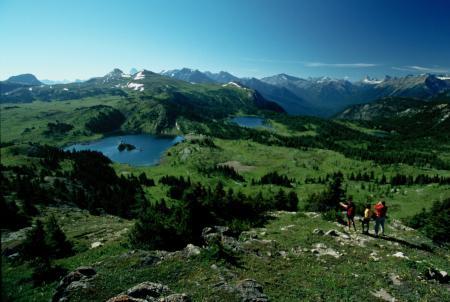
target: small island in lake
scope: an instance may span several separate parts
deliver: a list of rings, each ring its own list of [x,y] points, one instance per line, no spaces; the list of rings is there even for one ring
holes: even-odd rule
[[[136,149],[136,147],[134,145],[126,143],[122,143],[122,142],[117,146],[119,147],[117,147],[120,152],[125,151],[123,150],[130,151]]]

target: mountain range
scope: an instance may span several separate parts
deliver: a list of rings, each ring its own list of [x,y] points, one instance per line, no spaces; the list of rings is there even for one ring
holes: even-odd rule
[[[245,86],[257,90],[265,97],[278,103],[290,114],[300,114],[324,116],[331,116],[350,105],[370,102],[385,97],[393,96],[414,97],[422,99],[428,99],[450,89],[450,76],[437,76],[432,74],[414,75],[403,77],[393,77],[387,76],[381,80],[367,77],[360,81],[353,82],[343,79],[334,79],[326,77],[304,79],[286,74],[280,74],[259,79],[255,78],[238,78],[226,72],[213,73],[184,68],[177,70],[165,71],[161,74],[193,83],[226,83],[231,81],[240,83]]]
[[[400,77],[393,77],[387,76],[382,80],[367,77],[359,81],[353,82],[343,79],[333,79],[328,77],[312,78],[305,79],[285,74],[279,74],[259,79],[255,78],[240,78],[224,71],[216,73],[186,68],[155,72],[144,71],[165,83],[167,78],[184,82],[191,86],[200,84],[205,85],[229,85],[258,91],[265,98],[278,104],[288,113],[294,115],[308,115],[330,117],[340,112],[351,105],[367,103],[387,97],[413,97],[426,101],[450,89],[450,76],[427,74]],[[122,94],[128,90],[132,90],[143,93],[145,88],[138,83],[133,83],[142,72],[128,74],[116,69],[104,77],[93,78],[84,82],[46,85],[30,74],[14,76],[0,83],[0,102],[27,102],[36,99],[53,99],[56,94],[56,99],[67,99],[67,97],[107,94]],[[180,82],[172,82],[174,90]]]

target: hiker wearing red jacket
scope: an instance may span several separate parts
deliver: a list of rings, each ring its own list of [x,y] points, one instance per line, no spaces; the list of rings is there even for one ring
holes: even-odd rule
[[[384,201],[380,201],[374,206],[375,212],[374,210],[375,218],[375,235],[378,236],[378,233],[381,225],[382,235],[385,236],[385,230],[384,226],[387,212],[387,207]]]
[[[356,210],[355,209],[355,205],[353,202],[352,198],[351,196],[346,204],[342,203],[340,203],[341,207],[342,207],[346,210],[347,222],[349,230],[350,230],[351,226],[352,223],[355,231],[356,231],[356,227],[355,225],[354,218]]]

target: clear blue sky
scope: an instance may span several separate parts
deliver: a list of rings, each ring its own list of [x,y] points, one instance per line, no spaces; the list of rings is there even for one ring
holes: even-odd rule
[[[366,75],[380,77],[386,74],[397,75],[431,72],[442,73],[450,72],[450,0],[313,0],[309,1],[293,0],[241,0],[177,1],[167,0],[129,1],[62,0],[48,1],[0,0],[0,80],[21,73],[33,73],[41,79],[83,79],[104,74],[116,67],[127,71],[132,67],[157,71],[185,67],[214,71],[226,70],[239,76],[265,76],[282,72],[303,77],[324,75],[333,77],[357,79]]]

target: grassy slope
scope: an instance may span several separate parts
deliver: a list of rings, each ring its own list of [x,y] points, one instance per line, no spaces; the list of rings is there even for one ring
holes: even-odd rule
[[[325,230],[341,228],[335,224],[324,221],[320,218],[310,218],[300,214],[278,213],[264,228],[254,230],[259,239],[272,240],[272,243],[254,241],[245,245],[247,252],[239,254],[237,266],[213,260],[203,255],[188,258],[176,256],[154,265],[142,265],[140,261],[143,254],[139,251],[132,253],[122,245],[127,238],[124,233],[105,242],[105,245],[99,248],[86,250],[72,257],[57,262],[70,270],[81,265],[93,265],[98,272],[97,277],[91,282],[88,290],[78,291],[71,301],[102,301],[138,283],[145,281],[163,282],[175,291],[188,293],[197,301],[239,301],[236,297],[215,289],[214,285],[221,281],[220,276],[227,275],[226,279],[229,284],[234,284],[239,280],[253,278],[263,285],[264,291],[272,301],[342,301],[376,301],[369,292],[382,288],[401,301],[444,301],[450,298],[448,290],[443,286],[436,283],[420,281],[420,275],[427,267],[432,266],[448,271],[450,269],[448,251],[436,248],[431,252],[409,247],[408,242],[416,244],[432,244],[414,231],[405,231],[393,228],[390,220],[386,233],[392,241],[384,239],[376,239],[350,232],[352,239],[341,244],[333,237],[313,235],[312,232],[316,227]],[[48,301],[56,285],[53,283],[43,287],[34,288],[20,280],[30,275],[30,269],[25,265],[14,267],[3,261],[2,266],[5,293],[14,297],[14,301]],[[119,221],[112,217],[91,217],[84,213],[94,233],[102,229],[106,220],[110,229],[122,229],[129,226],[129,222]],[[344,255],[337,259],[331,256],[316,256],[311,251],[318,242]],[[398,275],[402,285],[393,285],[389,278],[390,274]],[[409,259],[396,258],[391,255],[399,251],[403,252]],[[381,261],[375,261],[369,257],[372,252],[376,252]],[[69,237],[77,242],[84,240],[69,232]],[[364,246],[355,245],[359,240],[364,240]],[[63,228],[68,227],[67,220],[62,220]],[[69,220],[75,218],[67,214]],[[14,284],[21,284],[18,288]]]

